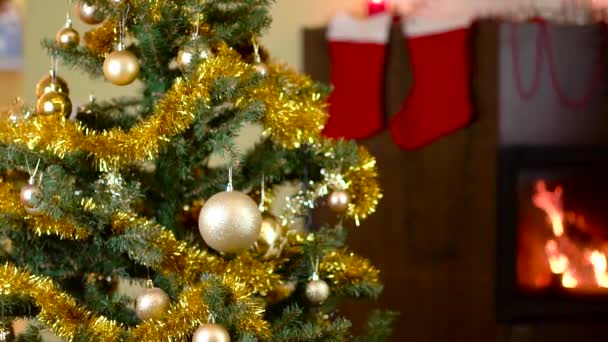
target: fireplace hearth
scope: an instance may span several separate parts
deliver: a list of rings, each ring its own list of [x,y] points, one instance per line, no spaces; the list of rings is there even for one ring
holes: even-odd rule
[[[608,149],[599,147],[519,147],[504,148],[499,152],[498,227],[497,290],[497,319],[502,322],[523,322],[557,320],[577,321],[604,320],[608,317]]]

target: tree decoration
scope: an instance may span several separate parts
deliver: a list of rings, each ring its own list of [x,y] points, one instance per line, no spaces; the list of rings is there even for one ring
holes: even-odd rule
[[[328,298],[330,294],[330,290],[328,284],[324,280],[320,279],[318,273],[319,261],[317,260],[314,264],[315,269],[312,274],[311,279],[306,286],[305,293],[308,300],[312,303],[318,305],[323,303]]]
[[[103,65],[103,70],[105,78],[114,84],[120,86],[124,86],[132,83],[139,76],[140,68],[140,64],[138,58],[130,51],[126,50],[124,42],[127,16],[128,16],[129,7],[128,5],[119,23],[119,41],[117,50],[107,55]]]
[[[163,318],[170,306],[171,301],[166,292],[159,288],[153,286],[152,280],[148,280],[146,284],[146,288],[142,290],[140,294],[137,296],[135,310],[137,317],[141,320],[147,320],[149,319],[157,321]]]
[[[248,196],[232,189],[232,169],[230,166],[229,177],[230,179],[227,191],[216,194],[207,200],[201,210],[199,218],[199,230],[203,239],[207,245],[217,251],[224,253],[237,253],[245,250],[253,245],[259,236],[262,222],[262,217],[256,203]]]
[[[344,190],[339,189],[331,192],[328,197],[328,205],[333,211],[338,212],[343,212],[347,210],[350,202],[350,200],[348,192]]]
[[[73,28],[70,20],[68,19],[65,26],[58,31],[56,35],[56,41],[59,48],[66,49],[72,49],[78,46],[80,41],[80,37],[78,32]]]
[[[254,53],[253,57],[254,61],[254,67],[256,71],[260,76],[264,77],[268,76],[269,70],[267,65],[262,62],[261,57],[259,51],[259,46],[255,38],[253,38],[252,41],[253,43]]]
[[[14,341],[15,335],[12,324],[12,322],[8,321],[4,321],[4,318],[0,323],[0,342],[10,342]]]
[[[36,215],[40,214],[39,206],[43,196],[41,188],[36,184],[36,175],[41,160],[39,160],[33,173],[29,169],[29,163],[28,166],[28,171],[30,171],[30,177],[27,184],[21,189],[20,196],[21,201],[27,213],[31,215]]]
[[[62,118],[69,117],[72,112],[72,104],[70,99],[67,94],[63,92],[51,91],[41,96],[38,100],[36,108],[36,112],[40,115],[56,116]],[[53,86],[50,87],[53,89]]]
[[[97,27],[84,33],[83,40],[84,38],[85,45],[92,54],[97,56],[102,57],[112,52],[112,46],[118,39],[119,33],[117,27],[119,22],[114,18],[110,18]]]
[[[230,336],[227,330],[222,326],[218,324],[208,323],[200,326],[193,335],[192,342],[230,342]]]
[[[38,82],[36,86],[36,97],[39,98],[47,93],[54,92],[65,93],[63,94],[69,95],[69,87],[66,81],[62,78],[56,75],[55,69],[51,69],[48,75],[42,77]]]
[[[181,47],[177,54],[176,61],[181,70],[185,72],[198,62],[206,59],[212,56],[212,51],[208,44],[203,41],[196,32],[191,38],[185,45]]]
[[[103,14],[96,5],[90,3],[86,0],[80,0],[77,4],[76,10],[79,18],[85,23],[91,25],[96,25],[102,23],[105,19]]]

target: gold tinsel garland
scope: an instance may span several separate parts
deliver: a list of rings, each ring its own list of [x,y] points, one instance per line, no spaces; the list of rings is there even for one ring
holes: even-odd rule
[[[338,288],[351,285],[360,285],[365,284],[375,286],[380,286],[379,274],[379,270],[372,265],[369,260],[356,255],[345,249],[339,249],[327,252],[324,256],[319,265],[319,273],[322,278],[329,280],[331,285]]]
[[[349,193],[351,201],[348,207],[347,215],[354,219],[358,226],[361,219],[366,219],[368,215],[374,213],[379,201],[382,197],[382,192],[378,180],[378,173],[375,159],[364,146],[359,146],[359,163],[349,168],[344,174],[344,178],[348,185],[347,192]]]
[[[83,39],[84,39],[86,46],[91,52],[93,54],[102,57],[111,52],[113,48],[113,44],[118,40],[118,21],[114,18],[106,20],[103,24],[84,33]]]
[[[15,125],[6,118],[0,119],[0,142],[7,144],[15,144],[26,145],[29,149],[49,152],[60,159],[71,153],[81,150],[91,155],[100,170],[107,171],[133,164],[155,159],[164,145],[173,137],[184,132],[193,123],[195,110],[199,100],[210,101],[210,88],[215,80],[221,77],[240,77],[247,73],[254,74],[254,66],[244,62],[238,53],[225,45],[221,45],[215,57],[210,58],[200,64],[189,81],[178,78],[162,100],[158,102],[153,114],[127,132],[117,128],[101,132],[88,129],[79,123],[57,116],[36,116]],[[292,84],[303,83],[305,78],[290,70],[283,67],[271,67],[271,74],[258,87],[254,87],[234,103],[245,105],[261,101],[265,108],[264,122],[266,132],[273,141],[287,148],[294,148],[313,141],[320,136],[326,116],[320,94],[297,94],[292,91],[284,91]],[[290,83],[283,84],[281,78]]]
[[[120,341],[126,334],[131,334],[133,341],[183,341],[189,335],[201,324],[206,322],[210,313],[207,306],[203,300],[203,295],[208,284],[203,282],[182,292],[178,298],[177,302],[172,304],[167,314],[159,321],[146,321],[132,329],[127,329],[120,324],[102,316],[98,316],[78,305],[76,301],[64,292],[47,277],[33,275],[12,265],[6,264],[0,268],[0,295],[24,295],[32,298],[40,308],[38,319],[59,337],[69,340],[73,340],[78,332],[85,328],[91,338],[106,342]],[[246,307],[247,311],[237,323],[239,330],[251,332],[260,337],[267,337],[269,333],[269,325],[263,318],[264,308],[260,301],[252,299],[245,286],[234,277],[224,276],[222,280],[222,285],[230,289],[233,301],[238,301],[241,307]]]
[[[27,225],[33,232],[39,236],[47,235],[56,235],[63,239],[80,240],[86,239],[89,235],[89,231],[81,227],[77,227],[70,223],[62,220],[57,220],[47,215],[43,214],[34,216],[28,214],[20,200],[20,190],[16,188],[14,184],[2,181],[0,181],[0,213],[17,217],[23,218]]]

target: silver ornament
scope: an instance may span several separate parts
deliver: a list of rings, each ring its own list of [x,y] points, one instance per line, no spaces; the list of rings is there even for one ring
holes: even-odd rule
[[[143,289],[136,299],[136,304],[135,311],[138,318],[142,320],[149,320],[147,319],[159,320],[163,318],[170,306],[170,298],[161,288],[152,287],[151,280],[148,284],[148,288]]]
[[[260,234],[262,217],[257,205],[249,196],[237,191],[228,191],[219,193],[214,195],[206,201],[199,215],[199,229],[201,235],[208,246],[217,251],[225,253],[237,253],[247,249],[254,244]]]
[[[258,74],[264,77],[268,76],[269,72],[267,65],[263,63],[256,63],[254,66],[255,69]]]
[[[230,336],[227,330],[223,326],[216,324],[202,324],[196,331],[192,338],[192,342],[230,342]]]
[[[318,275],[315,272],[311,281],[307,284],[306,289],[306,296],[311,303],[316,304],[322,304],[329,297],[330,291],[328,284],[323,280],[319,279]]]
[[[194,39],[179,50],[176,58],[176,62],[182,71],[186,71],[196,63],[196,62],[205,60],[212,57],[212,50],[206,43],[199,40],[194,40]]]

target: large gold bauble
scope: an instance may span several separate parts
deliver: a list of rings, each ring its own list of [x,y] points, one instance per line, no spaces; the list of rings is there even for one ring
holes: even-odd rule
[[[50,74],[41,78],[38,82],[36,86],[36,97],[39,98],[45,94],[53,91],[63,93],[69,96],[69,87],[66,81],[62,78],[58,76],[55,77],[54,91],[52,86],[53,84],[53,78]]]
[[[230,342],[230,336],[227,330],[223,326],[216,324],[203,324],[197,329],[192,338],[192,342]]]
[[[40,97],[38,100],[36,109],[38,114],[43,115],[58,115],[66,117],[70,117],[72,110],[72,104],[67,94],[59,92],[49,92]]]
[[[135,55],[129,51],[124,50],[122,51],[115,51],[109,54],[104,61],[103,70],[105,78],[116,85],[123,86],[132,83],[139,75],[140,69],[140,65],[139,61]]]
[[[56,37],[56,41],[59,47],[63,49],[71,49],[77,47],[80,41],[80,37],[78,32],[71,26],[67,26],[62,28],[57,32]]]
[[[88,1],[80,0],[77,5],[76,11],[80,19],[85,23],[91,25],[96,25],[101,23],[105,19],[102,12],[98,8],[97,6],[88,3]]]
[[[159,320],[163,318],[170,306],[170,297],[160,288],[153,287],[143,289],[136,299],[136,305],[135,310],[137,317],[143,321],[148,319]]]
[[[222,192],[214,195],[206,201],[199,215],[199,228],[201,235],[208,246],[217,251],[225,253],[237,253],[245,250],[255,243],[259,236],[262,222],[262,217],[257,205],[249,196],[237,191],[231,191],[229,192]]]
[[[342,190],[335,190],[331,192],[328,198],[328,205],[333,211],[338,212],[342,212],[346,211],[350,202],[350,196],[346,191]]]
[[[306,296],[311,303],[316,304],[322,304],[329,296],[330,292],[328,284],[324,280],[318,279],[313,279],[307,284],[306,289]]]
[[[38,185],[32,184],[28,184],[23,186],[20,193],[20,199],[27,213],[31,215],[37,215],[41,213],[39,206],[41,201],[43,197],[42,191]]]
[[[198,61],[202,61],[212,56],[212,52],[210,47],[206,43],[202,42],[195,41],[188,44],[182,47],[178,52],[176,59],[178,65],[182,71],[187,71],[192,65]]]

